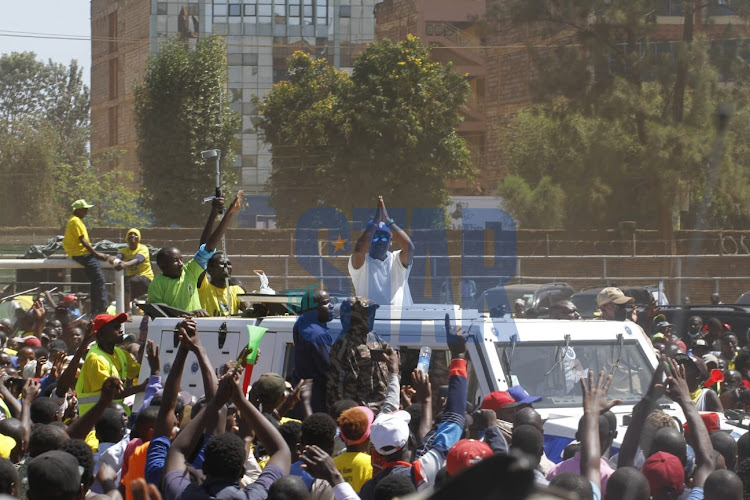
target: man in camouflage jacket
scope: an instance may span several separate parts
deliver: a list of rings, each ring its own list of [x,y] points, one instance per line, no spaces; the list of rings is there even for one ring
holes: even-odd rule
[[[351,297],[342,303],[341,308],[342,335],[336,340],[331,349],[329,359],[330,365],[327,375],[327,400],[329,409],[334,402],[344,399],[349,399],[378,411],[385,398],[388,380],[388,371],[383,352],[386,345],[372,329],[378,304],[364,297]]]

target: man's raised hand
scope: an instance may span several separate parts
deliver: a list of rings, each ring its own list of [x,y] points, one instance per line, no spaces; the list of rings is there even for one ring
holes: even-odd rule
[[[239,190],[232,203],[229,209],[229,213],[236,214],[243,207],[244,203],[244,190]]]
[[[460,326],[454,329],[451,324],[449,315],[445,314],[445,327],[447,343],[452,356],[452,358],[465,358],[466,354],[466,345],[462,330]]]
[[[668,397],[677,403],[690,403],[692,400],[686,378],[685,367],[682,365],[677,363],[672,359],[668,359],[671,373],[667,381],[666,393]]]
[[[582,396],[584,413],[590,412],[598,414],[604,413],[622,401],[616,400],[607,401],[607,395],[613,376],[601,371],[598,378],[595,382],[593,370],[589,370],[588,375],[588,382],[583,378],[580,379],[583,397]]]
[[[343,478],[337,469],[333,460],[328,454],[316,445],[307,446],[299,458],[303,463],[303,468],[314,477],[324,480],[335,486],[338,483],[343,482]]]
[[[107,403],[111,403],[124,389],[122,382],[119,378],[115,377],[109,377],[104,381],[102,385],[100,398]]]
[[[39,382],[38,382],[32,378],[27,378],[22,388],[21,394],[24,402],[28,401],[29,403],[37,397],[41,391]]]
[[[414,390],[415,394],[412,400],[420,403],[424,403],[432,397],[431,386],[428,373],[425,373],[420,370],[415,369],[412,373],[412,382],[411,386]]]
[[[190,351],[195,352],[200,349],[201,345],[197,330],[197,325],[194,319],[190,318],[187,318],[178,325],[179,333],[179,338],[183,345]]]
[[[150,370],[150,374],[153,376],[155,375],[159,375],[160,371],[160,365],[159,346],[155,346],[154,342],[152,340],[148,340],[146,346],[146,355]]]

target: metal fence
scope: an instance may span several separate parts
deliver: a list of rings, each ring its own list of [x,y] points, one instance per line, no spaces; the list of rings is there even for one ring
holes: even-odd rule
[[[733,302],[740,293],[750,289],[750,255],[715,255],[645,256],[619,255],[490,257],[460,255],[415,257],[409,281],[413,297],[442,302],[445,288],[450,285],[453,297],[459,297],[462,281],[472,280],[479,292],[504,283],[536,283],[567,282],[577,289],[599,285],[656,285],[662,283],[672,303],[681,303],[686,296],[690,296],[693,303],[708,303],[711,293],[718,292],[726,296],[726,302]],[[319,255],[300,256],[280,255],[233,255],[235,274],[251,289],[255,276],[241,270],[248,267],[242,262],[253,263],[261,260],[269,264],[269,258],[275,261],[266,272],[271,284],[278,290],[299,287],[317,281],[334,290],[350,290],[350,284],[346,267],[349,256],[323,257]]]

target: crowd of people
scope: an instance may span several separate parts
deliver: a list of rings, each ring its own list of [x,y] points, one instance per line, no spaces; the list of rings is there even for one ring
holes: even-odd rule
[[[618,402],[606,398],[613,374],[588,372],[580,382],[582,412],[576,437],[559,456],[546,456],[545,422],[533,406],[540,400],[518,385],[488,394],[475,408],[468,400],[467,348],[461,330],[447,323],[447,386],[434,388],[428,373],[418,369],[408,372],[400,354],[374,332],[373,323],[379,303],[409,303],[408,277],[414,244],[389,216],[381,197],[374,217],[356,243],[349,265],[357,294],[340,304],[341,332],[329,329],[333,309],[325,289],[309,289],[294,327],[294,367],[289,381],[277,373],[262,373],[249,388],[241,382],[245,363],[228,360],[214,367],[202,344],[198,316],[234,314],[242,307],[230,283],[231,265],[215,247],[244,200],[239,192],[214,231],[214,222],[225,209],[222,198],[215,199],[197,251],[185,265],[179,249],[163,247],[155,258],[161,274],[154,276],[137,228],[127,230],[127,247],[114,258],[94,251],[82,220],[91,204],[77,199],[66,229],[65,251],[87,269],[92,285],[90,304],[73,295],[47,293],[13,318],[0,318],[0,496],[33,500],[97,498],[151,499],[390,500],[410,495],[435,498],[529,498],[738,500],[750,496],[750,433],[736,440],[720,424],[719,414],[725,410],[750,410],[750,348],[740,349],[729,324],[692,317],[683,336],[653,310],[643,328],[661,360],[646,391],[627,419],[611,411]],[[176,327],[175,357],[164,371],[158,345],[122,332],[129,315],[108,313],[99,261],[127,271],[132,297],[148,292],[148,300],[190,312]],[[596,298],[604,319],[616,320],[633,300],[615,288],[607,288]],[[189,353],[194,354],[204,387],[184,392],[181,379]],[[580,319],[572,303],[562,301],[550,308],[550,318]],[[669,399],[683,411],[684,427],[663,410]],[[628,426],[618,450],[612,446],[622,425]],[[401,250],[391,252],[391,239],[397,239]],[[149,371],[140,369],[145,356]]]

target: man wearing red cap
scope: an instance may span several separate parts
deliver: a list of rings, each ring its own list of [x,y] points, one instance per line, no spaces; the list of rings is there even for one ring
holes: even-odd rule
[[[123,381],[124,386],[126,380],[136,378],[140,371],[140,365],[125,351],[115,346],[122,341],[122,325],[127,319],[127,315],[122,313],[116,316],[107,314],[101,314],[95,317],[92,326],[97,339],[96,344],[92,346],[87,355],[76,384],[76,390],[78,397],[79,414],[83,415],[96,404],[100,397],[102,385],[107,378],[116,377]],[[145,384],[126,388],[119,396],[118,402],[122,403],[122,399],[128,396],[145,390]]]
[[[530,406],[531,403],[517,401],[508,391],[494,391],[486,396],[481,405],[481,409],[487,409],[492,410],[496,413],[497,419],[496,424],[508,444],[512,443],[513,422],[515,415],[521,408]]]

